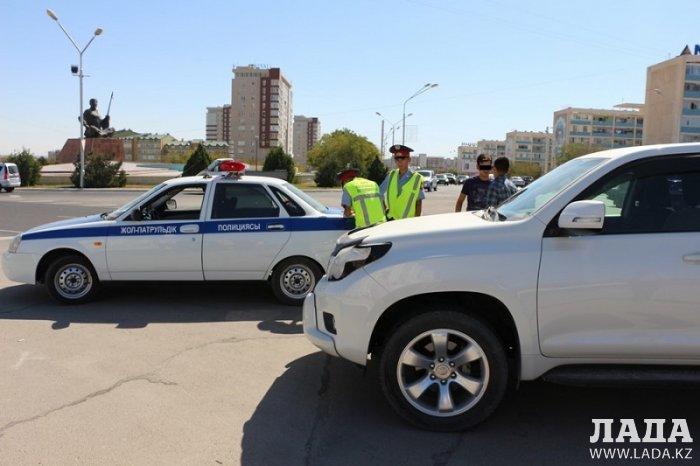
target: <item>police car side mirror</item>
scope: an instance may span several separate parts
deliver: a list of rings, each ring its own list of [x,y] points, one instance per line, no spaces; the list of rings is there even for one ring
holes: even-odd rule
[[[175,199],[171,198],[166,201],[166,207],[167,209],[172,211],[177,209],[177,202]]]

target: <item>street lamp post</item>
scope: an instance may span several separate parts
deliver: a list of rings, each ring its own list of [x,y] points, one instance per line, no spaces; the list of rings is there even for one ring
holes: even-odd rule
[[[61,24],[56,14],[52,10],[48,9],[46,11],[48,16],[56,22],[75,48],[79,56],[78,76],[79,78],[79,104],[80,126],[79,134],[80,146],[80,178],[79,185],[80,189],[84,189],[85,158],[84,149],[84,141],[83,100],[83,55],[94,39],[102,33],[103,29],[99,27],[96,28],[91,38],[82,49],[79,47],[75,41]]]
[[[411,96],[404,101],[403,106],[403,112],[402,135],[402,144],[405,144],[405,129],[406,109],[406,105],[410,100],[427,91],[438,86],[438,83],[427,83],[417,91]]]

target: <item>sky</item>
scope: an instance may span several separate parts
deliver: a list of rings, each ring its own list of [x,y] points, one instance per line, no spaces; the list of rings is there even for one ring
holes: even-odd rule
[[[183,139],[204,138],[206,107],[230,103],[232,68],[237,65],[260,64],[278,67],[293,85],[293,113],[319,117],[324,134],[338,128],[349,128],[380,144],[380,112],[393,122],[401,119],[403,101],[428,82],[440,85],[407,103],[410,147],[433,156],[454,156],[459,143],[488,139],[503,139],[509,130],[543,130],[552,124],[552,111],[570,106],[609,108],[622,102],[644,102],[646,67],[679,54],[684,45],[700,43],[697,25],[700,1],[592,0],[584,2],[504,0],[408,0],[152,1],[0,0],[0,155],[28,148],[38,155],[61,148],[67,138],[78,137],[78,79],[70,74],[70,65],[78,62],[77,52],[45,10],[50,7],[80,46],[88,41],[97,25],[105,30],[84,54],[85,106],[90,97],[99,99],[103,115],[111,92],[115,92],[111,112],[112,126],[143,132],[166,132]]]

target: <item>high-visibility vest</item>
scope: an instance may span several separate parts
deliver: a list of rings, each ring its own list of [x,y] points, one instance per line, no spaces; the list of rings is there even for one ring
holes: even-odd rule
[[[416,203],[419,198],[420,192],[423,182],[422,176],[418,173],[414,172],[408,182],[403,185],[399,195],[399,173],[398,168],[390,171],[388,187],[386,195],[387,205],[387,216],[392,219],[396,220],[406,218],[414,217],[416,212]]]
[[[347,192],[351,200],[351,206],[355,215],[355,227],[359,228],[387,221],[386,219],[378,185],[373,181],[357,177],[344,185],[343,189]]]

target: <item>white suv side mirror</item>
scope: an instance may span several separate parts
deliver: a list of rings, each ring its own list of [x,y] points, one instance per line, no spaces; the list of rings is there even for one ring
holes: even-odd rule
[[[605,205],[603,201],[585,200],[573,202],[566,206],[559,216],[558,227],[566,229],[603,229],[605,213]]]

